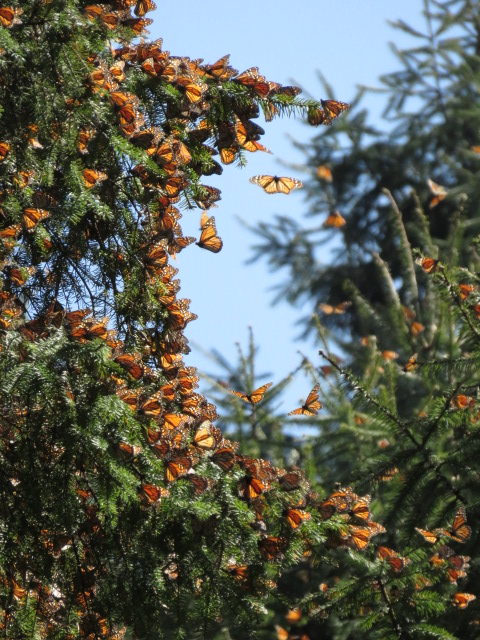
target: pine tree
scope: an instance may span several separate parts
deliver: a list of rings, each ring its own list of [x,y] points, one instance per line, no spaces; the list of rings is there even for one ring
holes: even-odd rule
[[[263,224],[258,254],[267,256],[273,266],[289,266],[290,276],[282,291],[293,302],[308,295],[314,315],[308,329],[319,339],[320,362],[306,363],[324,405],[317,416],[306,418],[319,435],[297,445],[319,497],[317,508],[322,515],[355,515],[348,554],[341,535],[332,554],[338,562],[316,563],[313,557],[291,571],[289,581],[279,584],[285,598],[283,608],[274,603],[278,638],[318,637],[393,638],[477,638],[478,629],[476,541],[478,537],[478,343],[479,333],[477,197],[478,147],[478,5],[467,1],[425,2],[426,34],[420,34],[404,24],[397,25],[422,42],[419,47],[398,53],[404,69],[384,77],[390,96],[387,111],[395,125],[383,133],[368,126],[366,111],[346,119],[344,115],[306,147],[309,169],[316,175],[309,188],[313,215],[322,214],[321,223],[305,230],[295,221],[280,218],[275,229]],[[333,265],[318,265],[318,249],[335,234],[341,240]],[[372,511],[387,530],[370,542],[375,527],[369,525],[368,501],[357,496],[372,493]]]
[[[161,42],[139,41],[150,21],[143,16],[155,5],[148,0],[116,0],[98,5],[74,0],[31,0],[0,7],[1,309],[1,553],[0,567],[1,637],[58,639],[227,637],[229,628],[239,637],[250,637],[264,614],[263,601],[283,567],[299,559],[308,536],[320,544],[327,534],[321,522],[304,511],[305,533],[290,524],[288,512],[300,503],[305,506],[309,485],[300,470],[292,476],[267,461],[244,456],[214,425],[217,409],[196,391],[198,375],[182,361],[189,348],[183,330],[194,317],[187,300],[176,297],[180,285],[169,259],[196,240],[182,235],[180,209],[202,209],[200,247],[217,253],[222,244],[208,210],[220,197],[220,191],[200,182],[203,176],[222,172],[222,165],[241,160],[246,151],[263,150],[258,140],[263,131],[254,121],[263,107],[270,116],[316,104],[296,98],[297,90],[270,82],[253,69],[239,74],[224,57],[209,65],[164,51]]]
[[[335,314],[336,307],[351,297],[352,288],[361,292],[373,309],[385,314],[390,302],[390,294],[382,276],[383,262],[388,262],[393,279],[400,278],[402,271],[397,215],[393,213],[390,193],[396,201],[413,244],[421,242],[426,223],[435,242],[445,245],[455,213],[460,205],[470,222],[469,239],[476,235],[479,149],[480,112],[478,106],[479,24],[478,3],[468,0],[424,1],[425,28],[421,33],[401,21],[393,24],[415,40],[411,49],[396,51],[401,69],[381,77],[385,93],[385,128],[370,124],[366,109],[361,110],[362,92],[352,102],[352,111],[336,119],[328,130],[323,127],[311,143],[299,147],[305,152],[308,173],[314,177],[307,183],[310,206],[310,224],[304,228],[297,220],[278,219],[276,225],[263,225],[255,253],[258,259],[267,258],[272,268],[287,266],[291,275],[278,290],[278,294],[292,302],[311,300],[311,312],[318,315],[320,304],[332,305],[320,315],[326,324],[350,330],[355,337],[370,333],[369,319],[353,318],[349,310],[341,316]],[[412,307],[417,293],[406,280],[399,289],[402,303]],[[319,247],[333,243],[333,259],[327,264],[320,258]],[[428,223],[417,218],[421,207],[428,211]],[[314,332],[311,314],[305,320],[305,327]],[[393,344],[387,330],[391,348],[400,348],[397,335]]]

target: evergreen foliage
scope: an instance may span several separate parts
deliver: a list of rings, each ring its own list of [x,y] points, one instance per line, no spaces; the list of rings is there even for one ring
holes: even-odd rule
[[[480,330],[478,231],[478,173],[479,167],[478,50],[480,15],[478,4],[465,0],[424,0],[425,34],[400,23],[396,25],[418,40],[411,50],[397,52],[403,69],[383,77],[387,93],[387,116],[393,124],[384,132],[369,125],[359,96],[352,109],[306,145],[311,226],[303,229],[301,223],[282,217],[273,225],[261,225],[256,257],[266,257],[274,268],[287,267],[289,275],[278,287],[278,296],[294,302],[311,300],[311,313],[304,326],[319,342],[319,361],[302,363],[319,392],[323,407],[314,417],[295,416],[285,422],[284,444],[294,447],[318,496],[316,505],[321,514],[355,514],[348,553],[342,547],[343,537],[331,542],[330,561],[322,563],[308,557],[278,583],[285,600],[270,603],[278,640],[318,638],[478,638],[478,497],[480,493],[478,453],[478,353]],[[368,524],[365,494],[372,494],[372,511],[386,529],[380,532]],[[333,264],[321,264],[318,251],[335,237]],[[314,435],[305,441],[292,436],[292,427],[305,420]]]

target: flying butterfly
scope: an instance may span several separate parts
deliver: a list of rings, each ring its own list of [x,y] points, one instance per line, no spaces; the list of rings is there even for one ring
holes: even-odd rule
[[[203,213],[201,219],[200,226],[201,224],[201,233],[199,241],[196,244],[201,248],[205,249],[214,253],[218,253],[222,249],[223,245],[222,239],[217,234],[215,222],[215,217],[210,217],[205,213]]]
[[[454,520],[450,529],[446,530],[440,530],[443,534],[458,542],[463,543],[470,538],[472,532],[471,527],[467,524],[465,508],[461,506],[457,511]]]
[[[287,177],[282,177],[267,175],[258,175],[250,178],[250,182],[259,186],[264,189],[265,192],[269,194],[279,193],[288,194],[293,190],[303,187],[303,183],[295,178]]]
[[[321,100],[321,104],[324,111],[325,117],[325,123],[329,124],[343,112],[349,109],[350,105],[346,103],[334,100]]]
[[[322,408],[322,403],[318,400],[319,396],[318,392],[319,388],[318,384],[313,387],[306,399],[304,404],[300,407],[295,409],[288,413],[288,415],[303,415],[312,416],[316,415],[318,411]]]
[[[428,179],[427,182],[429,189],[433,196],[429,204],[429,208],[431,209],[435,207],[447,197],[448,193],[447,189],[443,186],[437,183],[430,179]]]
[[[270,382],[254,390],[250,393],[247,393],[231,390],[231,394],[232,393],[246,402],[252,404],[256,404],[260,402],[263,398],[266,391],[274,384]]]
[[[346,225],[346,219],[342,216],[340,212],[336,210],[330,212],[323,224],[324,227],[338,228]]]

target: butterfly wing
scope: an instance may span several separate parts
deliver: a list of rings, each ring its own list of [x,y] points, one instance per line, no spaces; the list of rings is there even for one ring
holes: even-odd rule
[[[214,253],[218,253],[222,249],[223,245],[222,239],[217,234],[215,222],[215,218],[204,215],[201,220],[201,235],[197,245],[204,249],[205,249]]]
[[[317,414],[318,410],[322,407],[322,403],[318,400],[319,396],[318,393],[319,385],[315,385],[313,389],[310,392],[304,404],[300,407],[292,411],[287,415],[302,415],[313,416]]]
[[[300,188],[304,185],[300,181],[294,178],[265,175],[260,175],[251,177],[249,181],[263,188],[265,192],[270,194],[277,193],[289,194],[294,189]]]

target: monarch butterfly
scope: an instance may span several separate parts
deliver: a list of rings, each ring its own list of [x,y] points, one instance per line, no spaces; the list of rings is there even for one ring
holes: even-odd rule
[[[150,505],[157,502],[164,497],[168,497],[169,493],[169,490],[152,484],[143,484],[140,488],[142,495]]]
[[[190,103],[195,103],[201,100],[204,94],[207,87],[205,84],[197,84],[193,82],[190,78],[186,77],[181,77],[176,79],[176,83],[180,86],[185,90],[185,95],[187,99]]]
[[[335,210],[328,215],[323,224],[324,227],[328,227],[339,228],[346,224],[346,219],[341,215],[339,211]]]
[[[258,67],[251,67],[234,78],[234,81],[250,88],[258,95],[264,99],[270,92],[274,85],[269,83],[259,72]]]
[[[285,511],[285,516],[290,527],[294,529],[298,528],[303,522],[311,518],[311,513],[296,508],[292,508]]]
[[[415,261],[419,264],[426,273],[431,273],[435,272],[439,264],[439,260],[429,257],[420,258]]]
[[[199,241],[196,244],[201,248],[205,249],[214,253],[218,253],[223,247],[223,243],[221,239],[217,234],[215,222],[215,217],[210,217],[204,213],[201,218],[201,233]]]
[[[205,420],[199,427],[195,433],[193,440],[194,444],[201,449],[206,450],[210,450],[215,448],[218,442],[218,434],[209,420]]]
[[[194,199],[196,204],[201,208],[205,210],[211,208],[217,201],[221,199],[221,194],[220,190],[214,187],[207,185],[201,185],[202,191],[198,196]]]
[[[475,595],[467,593],[455,593],[452,598],[452,601],[455,606],[460,609],[464,609],[468,606],[470,602],[476,599]]]
[[[233,466],[235,464],[236,458],[235,450],[231,447],[226,446],[218,449],[215,452],[211,457],[211,461],[220,466],[223,471],[229,471]]]
[[[304,404],[300,407],[295,409],[288,413],[288,415],[303,415],[312,416],[316,415],[322,407],[322,403],[318,400],[319,396],[318,392],[319,386],[317,383],[310,392]]]
[[[445,199],[448,193],[447,189],[443,186],[428,178],[427,183],[431,192],[433,196],[429,204],[429,208],[431,209],[435,207],[442,201]]]
[[[179,477],[188,473],[188,472],[192,467],[192,461],[189,457],[185,456],[180,456],[167,462],[165,472],[165,480],[168,482],[173,482]]]
[[[299,488],[301,483],[301,476],[297,473],[293,472],[289,472],[279,478],[279,483],[281,487],[284,491],[291,491],[295,490]]]
[[[368,521],[370,514],[369,510],[370,496],[366,496],[357,500],[352,506],[350,510],[352,515],[364,521]]]
[[[333,177],[332,170],[326,165],[321,165],[317,167],[316,172],[317,177],[320,179],[330,183],[333,181]]]
[[[138,380],[143,376],[144,372],[144,368],[142,364],[138,361],[136,357],[130,354],[125,354],[117,356],[113,360],[123,367],[133,378]]]
[[[417,359],[417,354],[413,354],[408,360],[403,367],[403,372],[408,372],[412,371],[416,369],[420,366]]]
[[[94,129],[82,129],[79,133],[77,140],[77,150],[83,155],[88,153],[88,144],[91,139],[94,135],[96,133]]]
[[[464,507],[460,507],[457,511],[452,525],[449,530],[440,530],[440,532],[454,540],[458,542],[463,543],[470,538],[472,530],[470,526],[466,522],[466,513]]]
[[[238,580],[245,580],[248,576],[248,572],[249,568],[248,565],[240,565],[230,564],[223,570],[233,577]]]
[[[265,192],[269,194],[278,193],[288,194],[295,189],[302,188],[303,186],[302,182],[294,178],[265,175],[258,175],[250,178],[250,182],[263,188]]]
[[[6,142],[0,142],[0,161],[3,161],[9,152],[11,148],[10,144]]]
[[[350,108],[350,104],[334,100],[321,100],[321,104],[324,110],[325,116],[325,123],[329,124],[343,112]]]
[[[385,350],[381,352],[381,355],[384,360],[389,361],[397,359],[400,355],[398,353],[392,350]]]
[[[351,301],[345,301],[334,306],[330,304],[324,303],[319,303],[319,307],[322,312],[328,315],[337,314],[341,314],[345,313],[347,308],[352,304]]]
[[[247,499],[248,500],[253,500],[260,496],[262,493],[268,489],[268,485],[265,484],[260,478],[256,477],[249,477],[247,476],[240,481],[238,490],[239,496]]]
[[[347,541],[352,545],[358,550],[362,550],[367,547],[368,544],[372,535],[369,528],[354,526],[349,526],[350,535]]]
[[[282,537],[270,536],[261,539],[258,543],[259,551],[265,558],[269,560],[274,559],[282,554],[285,550],[288,544],[286,539]]]
[[[459,296],[461,300],[463,300],[467,299],[470,295],[470,294],[474,292],[475,288],[475,286],[471,284],[461,283],[463,284],[459,284]]]
[[[17,17],[23,13],[23,9],[19,8],[5,7],[0,7],[0,23],[4,28],[9,28],[16,24],[21,24],[22,21]]]
[[[256,404],[260,402],[263,398],[266,391],[274,384],[270,382],[256,389],[249,394],[232,390],[231,391],[234,395],[251,404]]]
[[[201,476],[192,473],[187,475],[188,482],[191,482],[194,488],[194,495],[200,495],[205,492],[208,487],[209,487],[209,483],[207,479]]]
[[[145,31],[145,27],[149,26],[153,22],[151,19],[137,18],[136,19],[132,18],[133,19],[126,19],[122,21],[125,27],[132,29],[137,36],[138,36]]]
[[[134,445],[124,442],[118,442],[118,448],[122,454],[132,458],[138,456],[142,452],[142,448],[138,445]]]
[[[410,562],[409,559],[398,555],[394,550],[388,547],[379,546],[377,550],[377,556],[381,559],[386,560],[393,570],[398,573]]]
[[[474,407],[476,402],[474,397],[469,396],[462,394],[458,394],[453,398],[451,402],[451,406],[458,409],[463,410]]]
[[[236,159],[238,151],[238,146],[230,146],[228,147],[221,147],[219,150],[220,154],[220,158],[223,164],[231,164]]]
[[[24,225],[29,232],[33,231],[39,222],[49,217],[50,213],[46,210],[37,208],[26,208],[23,212],[22,220]]]
[[[434,532],[415,527],[415,529],[425,540],[426,541],[431,544],[435,544],[436,543],[438,539],[438,535]]]
[[[209,65],[204,65],[203,70],[207,76],[219,80],[227,80],[238,73],[236,70],[229,66],[229,61],[230,55],[225,55],[214,63]]]
[[[150,0],[137,0],[136,5],[134,11],[137,16],[142,17],[148,12],[156,9],[155,3]]]
[[[92,169],[84,169],[82,173],[83,178],[85,187],[89,189],[93,188],[96,184],[103,181],[107,179],[107,174],[103,172]]]

